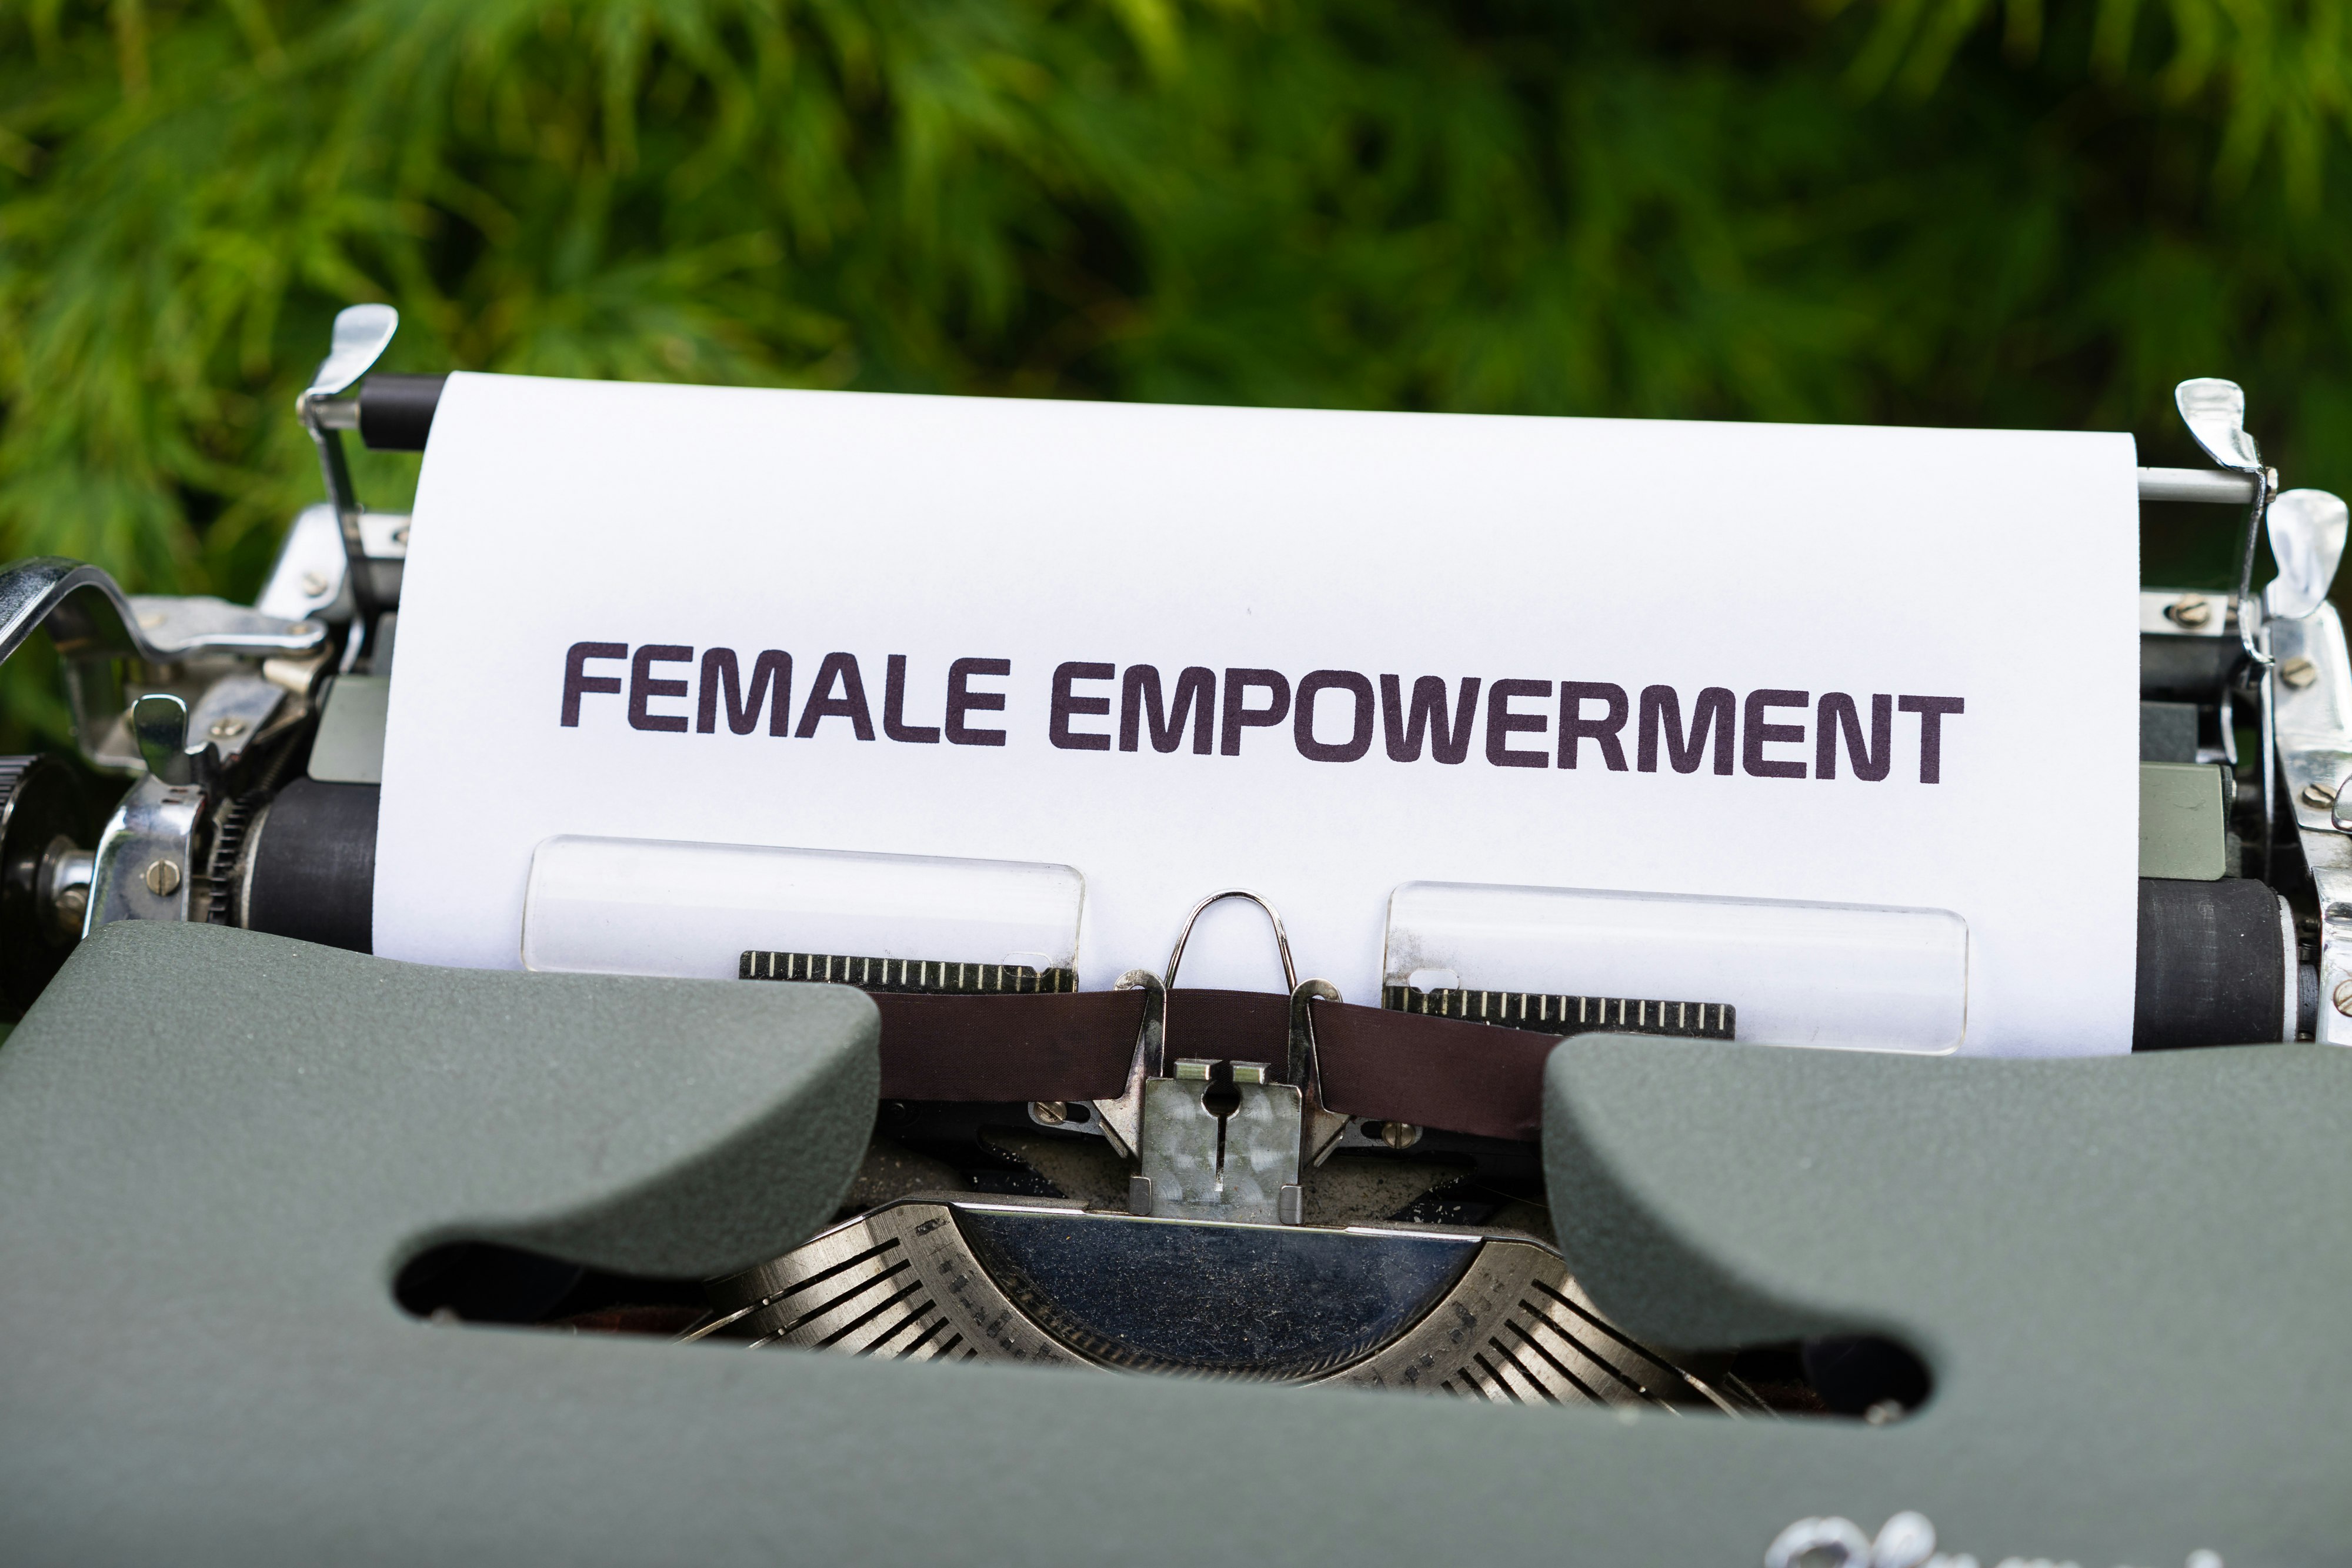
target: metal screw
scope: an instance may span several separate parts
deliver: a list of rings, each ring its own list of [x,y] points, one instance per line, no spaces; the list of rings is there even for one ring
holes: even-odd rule
[[[297,636],[308,636],[318,629],[314,623],[308,621],[299,621],[291,624],[288,629],[289,634]]]
[[[2352,1016],[2352,980],[2347,980],[2338,984],[2333,994],[2332,1000],[2336,1010],[2345,1016]]]
[[[408,543],[410,530],[409,525],[404,524],[394,530],[391,535],[392,543],[404,547]]]
[[[1873,1426],[1885,1426],[1901,1418],[1905,1412],[1905,1407],[1898,1402],[1890,1399],[1875,1402],[1864,1412],[1864,1422]]]
[[[208,732],[213,739],[222,741],[232,739],[243,733],[247,728],[246,721],[233,716],[226,716],[215,721],[210,725]]]
[[[1422,1135],[1422,1128],[1412,1124],[1392,1121],[1382,1123],[1379,1136],[1381,1142],[1390,1148],[1402,1150],[1417,1142]]]
[[[171,860],[160,858],[150,863],[144,874],[144,882],[151,892],[159,897],[168,897],[179,888],[182,879],[180,868]]]
[[[2319,809],[2331,807],[2336,797],[2336,791],[2325,784],[2315,782],[2307,784],[2298,793],[2302,803]]]
[[[2208,601],[2201,595],[2192,594],[2184,595],[2166,609],[2167,616],[2184,627],[2195,628],[2209,625],[2212,617],[2211,608]]]
[[[2312,685],[2317,678],[2317,669],[2315,662],[2307,657],[2296,656],[2284,660],[2279,667],[2278,673],[2280,679],[2292,689],[2303,689]]]
[[[152,630],[164,625],[168,617],[161,613],[153,613],[139,617],[139,624],[142,629]]]
[[[1049,1126],[1062,1125],[1069,1120],[1069,1108],[1066,1101],[1040,1101],[1031,1103],[1030,1110],[1033,1119],[1039,1123]]]
[[[320,597],[327,594],[331,585],[329,578],[323,573],[312,572],[304,574],[299,583],[301,590],[306,597]]]

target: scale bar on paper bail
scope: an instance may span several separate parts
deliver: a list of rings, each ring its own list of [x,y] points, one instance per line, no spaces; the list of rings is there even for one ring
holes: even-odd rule
[[[1735,1039],[1737,1009],[1730,1004],[1464,989],[1423,990],[1410,985],[1392,984],[1383,987],[1381,1006],[1391,1010],[1565,1036],[1589,1032],[1614,1032],[1725,1040]]]
[[[746,950],[740,954],[739,978],[844,984],[872,992],[933,994],[1026,994],[1074,993],[1077,987],[1075,969],[1057,967],[1042,970],[1028,965],[929,961]]]

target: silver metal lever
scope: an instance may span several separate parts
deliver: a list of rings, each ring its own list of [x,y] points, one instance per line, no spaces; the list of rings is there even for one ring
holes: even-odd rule
[[[2351,518],[2344,500],[2326,491],[2301,489],[2283,492],[2273,500],[2267,512],[2267,532],[2279,575],[2267,585],[2263,596],[2265,612],[2269,618],[2300,620],[2313,614],[2326,598],[2345,549]]]
[[[0,663],[14,654],[36,631],[47,632],[61,660],[79,745],[94,764],[118,771],[129,767],[128,754],[113,755],[108,748],[124,717],[124,691],[117,665],[125,660],[163,666],[194,658],[299,656],[324,641],[325,629],[314,620],[290,620],[206,597],[125,596],[112,578],[100,568],[63,557],[35,557],[0,568]]]
[[[297,412],[319,448],[325,487],[341,532],[355,613],[353,638],[362,646],[373,636],[377,617],[383,608],[361,531],[361,510],[340,433],[356,426],[356,405],[334,402],[366,374],[391,342],[398,326],[398,314],[389,304],[373,303],[345,308],[335,319],[329,354],[320,363],[310,384],[298,398]]]
[[[2256,442],[2244,426],[2245,402],[2242,389],[2235,383],[2217,378],[2199,378],[2181,382],[2176,388],[2176,405],[2195,440],[2219,466],[2246,476],[2252,482],[2249,511],[2241,557],[2236,599],[2242,644],[2248,658],[2265,669],[2271,661],[2259,644],[2260,611],[2252,600],[2252,577],[2260,530],[2277,485],[2275,471],[2263,467]]]
[[[36,630],[46,630],[62,658],[136,659],[155,665],[200,657],[299,655],[318,647],[326,634],[316,623],[286,619],[207,597],[126,596],[110,574],[100,568],[65,557],[32,557],[0,569],[0,662],[5,662]]]
[[[194,781],[196,768],[187,751],[188,710],[186,703],[178,696],[167,693],[153,693],[140,697],[130,708],[130,726],[134,741],[151,776],[171,784],[185,784]]]
[[[209,792],[215,787],[222,766],[220,745],[208,737],[191,744],[191,711],[182,697],[167,692],[143,694],[131,704],[128,716],[128,729],[151,776],[169,786],[196,786]]]
[[[2274,665],[2263,626],[2263,604],[2252,594],[2252,578],[2260,531],[2277,488],[2276,471],[2263,465],[2257,443],[2245,427],[2245,395],[2236,383],[2218,378],[2195,378],[2176,385],[2176,405],[2195,440],[2219,466],[2247,477],[2252,488],[2234,603],[2245,666],[2251,665],[2259,680],[2261,747],[2260,773],[2263,824],[2261,843],[2263,876],[2270,875],[2276,808],[2276,774]],[[2222,724],[2232,724],[2229,689],[2238,672],[2234,671],[2221,682]]]

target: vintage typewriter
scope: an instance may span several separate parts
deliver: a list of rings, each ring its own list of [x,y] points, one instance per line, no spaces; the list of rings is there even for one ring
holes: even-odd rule
[[[2233,384],[2185,382],[2179,409],[2214,468],[2139,471],[2144,504],[2203,509],[2239,542],[2238,592],[2144,591],[2138,801],[2081,801],[2045,779],[2053,837],[2074,812],[2137,810],[2142,843],[2135,1050],[2179,1055],[2087,1063],[1942,1063],[1836,1053],[1741,1052],[1743,996],[1483,989],[1443,897],[1398,902],[1380,1005],[1350,1006],[1296,966],[1278,911],[1249,890],[1207,888],[1179,931],[1223,900],[1258,906],[1284,993],[1184,989],[1181,933],[1164,966],[1081,994],[1050,931],[1033,966],[876,957],[847,941],[740,953],[742,992],[871,998],[807,1027],[878,1017],[879,1079],[852,1087],[855,1174],[771,1204],[805,1240],[708,1276],[452,1227],[411,1238],[374,1279],[386,1344],[422,1363],[459,1335],[522,1385],[560,1391],[598,1345],[680,1343],[560,1419],[625,1431],[688,1495],[616,1513],[544,1501],[580,1479],[514,1432],[450,1473],[396,1436],[423,1416],[389,1370],[328,1378],[268,1416],[286,1465],[309,1446],[302,1398],[338,1407],[314,1439],[423,1468],[417,1508],[447,1509],[452,1549],[525,1555],[747,1555],[769,1510],[836,1558],[1264,1554],[1283,1561],[1577,1542],[1609,1561],[1743,1561],[1915,1566],[1944,1554],[2107,1551],[2288,1562],[2347,1525],[2343,1459],[2341,1318],[2350,1085],[2321,1045],[2352,1043],[2352,657],[2327,594],[2347,539],[2346,506],[2263,466]],[[111,1090],[74,1091],[75,1037],[95,1041],[155,952],[116,927],[175,927],[180,976],[258,964],[243,1003],[139,992],[163,1048],[194,1062],[243,1038],[373,1027],[368,953],[386,702],[395,664],[407,519],[362,507],[342,446],[422,452],[443,378],[371,373],[396,324],[387,308],[346,310],[299,415],[319,448],[329,500],[296,517],[257,603],[124,595],[100,563],[28,559],[0,574],[0,658],[45,636],[62,670],[79,753],[0,759],[0,1004],[26,1023],[0,1050],[0,1110],[53,1130],[79,1117],[124,1163],[167,1158],[143,1112],[110,1126]],[[69,1389],[117,1382],[149,1404],[217,1399],[220,1440],[238,1442],[236,1346],[147,1373],[33,1301],[50,1256],[26,1241],[80,1168],[53,1141],[19,1142],[0,1228],[2,1332]],[[779,1385],[768,1500],[697,1477],[761,1473],[746,1434],[689,1436],[747,1348],[886,1374]],[[1886,1299],[1799,1312],[1755,1259],[1818,1258],[1928,1294],[1952,1323],[1995,1322],[1988,1349]],[[2059,1188],[2110,1182],[2117,1237],[2150,1225],[2181,1249],[2104,1294],[2068,1271],[2097,1252]],[[1984,1181],[1930,1173],[1900,1151],[1956,1136],[1905,1090],[1921,1072],[1949,1072]],[[266,1274],[145,1279],[123,1331],[209,1289],[258,1300],[278,1286]],[[256,1179],[291,1206],[332,1197],[373,1142]],[[1796,1173],[1872,1151],[1885,1184],[1866,1221]],[[1790,1154],[1733,1178],[1643,1172],[1643,1149],[1717,1161]],[[584,993],[506,975],[493,1010],[588,1007]],[[105,1492],[87,1475],[41,1528],[85,1558],[110,1537],[58,1522]],[[1075,943],[1075,915],[1050,889],[1002,893]],[[2054,1277],[2105,1305],[2025,1307],[2002,1293]],[[2205,1104],[2261,1156],[2206,1163]],[[367,1528],[328,1486],[309,1544]],[[587,897],[632,872],[585,852],[568,883]],[[225,1217],[262,1249],[302,1226],[257,1212]],[[229,1507],[212,1479],[213,1507],[265,1542],[278,1514]],[[525,949],[567,940],[555,896]],[[2063,1385],[2064,1418],[2034,1414],[2032,1388]],[[2294,1197],[2257,1247],[2246,1213]],[[1245,1384],[1374,1391],[1348,1402]],[[1617,912],[1546,908],[1529,921],[1612,920]],[[2227,1275],[2230,1315],[2189,1285]],[[835,1447],[856,1479],[812,1479]],[[2132,1147],[2125,1168],[2099,1165],[2102,1139]],[[2194,1214],[2156,1167],[2212,1201]],[[2278,575],[2252,583],[2263,530]],[[394,1529],[413,1556],[436,1526]]]

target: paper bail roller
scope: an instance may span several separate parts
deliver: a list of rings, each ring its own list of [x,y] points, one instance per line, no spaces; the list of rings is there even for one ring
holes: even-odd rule
[[[1640,1008],[1651,1032],[1734,1038],[1759,1043],[1937,1053],[1957,1048],[1967,1026],[1969,927],[1948,910],[1574,889],[1417,882],[1398,887],[1391,898],[1383,963],[1385,992],[1423,992],[1423,1011],[1470,1017],[1483,996],[1495,1022],[1570,1034],[1589,1027],[1576,1014]]]
[[[1084,882],[1075,868],[1047,864],[752,846],[559,836],[537,846],[527,886],[520,942],[525,969],[728,979],[743,974],[746,953],[815,956],[859,954],[865,963],[908,960],[955,965],[1016,966],[1045,973],[1075,969]]]

